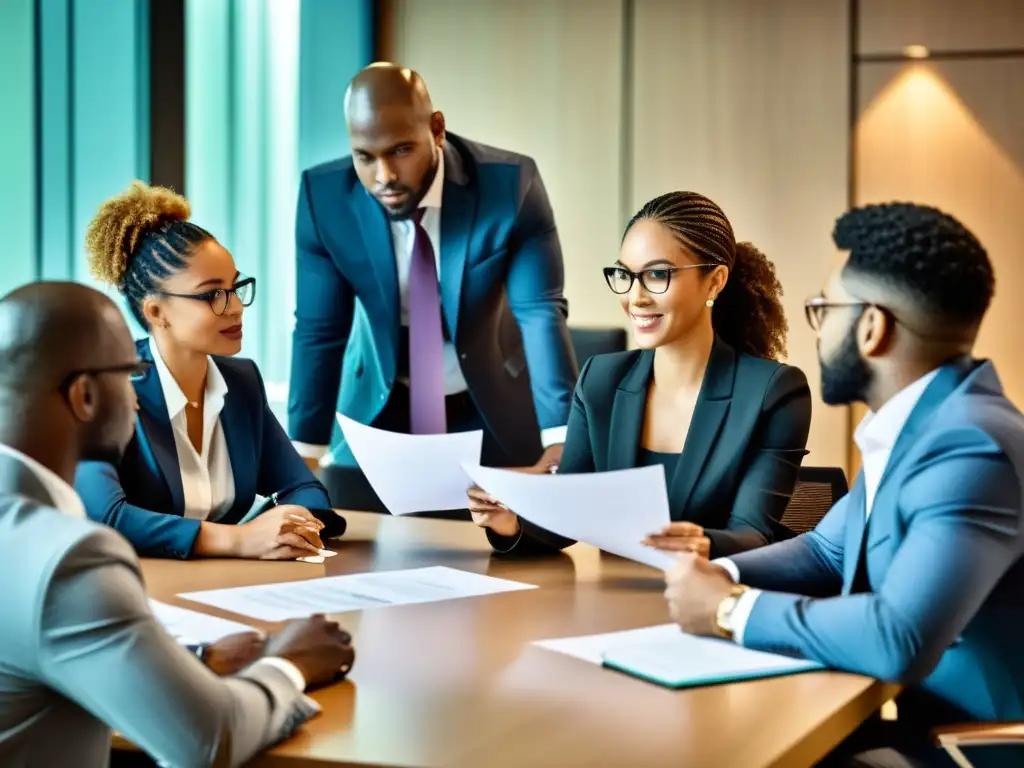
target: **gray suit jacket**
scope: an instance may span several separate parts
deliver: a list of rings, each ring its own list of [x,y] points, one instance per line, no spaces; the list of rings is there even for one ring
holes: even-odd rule
[[[944,367],[927,388],[900,435],[881,480],[867,525],[863,477],[858,479],[849,495],[837,503],[814,531],[801,537],[733,557],[743,583],[767,590],[754,605],[744,631],[743,643],[751,648],[799,655],[840,669],[908,684],[917,712],[900,707],[900,721],[911,715],[922,727],[953,719],[1024,720],[1024,513],[1022,509],[1024,466],[1024,416],[1006,399],[992,364],[965,361]]]
[[[111,528],[62,514],[33,471],[8,455],[0,454],[0,584],[4,584],[0,609],[0,764],[5,768],[100,767],[108,764],[113,727],[162,764],[186,768],[240,765],[263,748],[282,739],[312,714],[310,705],[280,670],[256,664],[233,679],[219,679],[166,633],[150,613],[137,559],[130,545]]]

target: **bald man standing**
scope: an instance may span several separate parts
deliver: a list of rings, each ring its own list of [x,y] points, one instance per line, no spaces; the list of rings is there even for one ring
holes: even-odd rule
[[[434,109],[422,77],[394,64],[374,64],[360,72],[349,86],[344,106],[353,154],[303,172],[297,212],[297,303],[290,390],[289,431],[298,449],[312,465],[321,462],[334,434],[334,451],[323,463],[354,467],[353,455],[335,429],[335,409],[362,423],[402,433],[429,434],[484,429],[484,464],[544,468],[558,462],[578,370],[567,331],[561,250],[551,208],[534,160],[447,133],[443,115]],[[376,497],[351,483],[331,495],[336,506],[381,508]]]

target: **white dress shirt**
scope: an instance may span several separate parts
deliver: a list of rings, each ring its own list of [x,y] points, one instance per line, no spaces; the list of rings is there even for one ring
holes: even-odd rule
[[[400,220],[390,220],[391,237],[396,262],[400,302],[400,321],[403,326],[408,326],[409,278],[416,232],[415,221],[411,218]],[[426,232],[433,250],[440,286],[441,242],[440,236],[444,178],[445,174],[443,152],[439,149],[440,158],[434,179],[418,206],[425,209],[420,223]],[[445,341],[443,351],[443,363],[445,395],[452,395],[467,391],[468,385],[462,372],[458,353],[453,341]],[[544,448],[564,442],[567,430],[566,425],[542,430],[541,438]],[[307,458],[322,459],[329,448],[295,441],[294,446],[300,455]],[[400,376],[399,381],[408,385],[408,379]]]
[[[902,430],[924,392],[938,373],[935,369],[903,389],[882,406],[878,412],[868,412],[855,430],[854,440],[862,456],[862,469],[865,492],[865,518],[870,518],[875,497],[890,456]],[[734,641],[742,645],[745,627],[761,590],[750,589],[739,598],[733,611],[732,618]],[[739,568],[729,558],[719,558],[713,562],[724,568],[736,584],[740,582]]]
[[[70,517],[85,519],[86,515],[84,505],[76,490],[54,472],[23,453],[0,443],[0,452],[21,463],[32,472],[51,498],[58,511]],[[266,664],[274,667],[280,671],[301,691],[305,690],[306,682],[303,674],[291,661],[276,657],[265,657],[257,660],[254,664]]]
[[[228,389],[225,380],[213,360],[209,358],[203,409],[203,427],[201,451],[197,452],[188,435],[186,410],[189,402],[163,360],[155,340],[151,338],[149,342],[152,356],[164,396],[175,442],[184,499],[184,518],[216,521],[232,507],[235,495],[234,479],[226,441],[220,419]]]

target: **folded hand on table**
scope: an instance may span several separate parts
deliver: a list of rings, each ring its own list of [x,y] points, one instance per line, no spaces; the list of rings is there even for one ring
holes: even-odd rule
[[[237,551],[239,557],[259,559],[290,559],[319,554],[320,549],[325,548],[319,534],[325,525],[304,507],[284,504],[270,509],[249,522],[237,527],[238,544]]]

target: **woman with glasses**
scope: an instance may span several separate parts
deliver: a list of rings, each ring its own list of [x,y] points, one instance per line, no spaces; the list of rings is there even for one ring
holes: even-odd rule
[[[86,241],[93,276],[117,289],[126,299],[132,315],[151,335],[137,343],[140,360],[152,363],[151,369],[134,378],[139,411],[136,434],[119,466],[92,461],[80,465],[75,482],[90,517],[118,529],[142,555],[181,558],[213,556],[271,559],[286,559],[319,555],[324,519],[333,524],[328,495],[295,451],[269,407],[260,372],[251,361],[233,357],[241,351],[244,309],[255,300],[256,280],[241,276],[230,253],[207,231],[189,221],[190,207],[186,200],[172,191],[135,182],[127,192],[104,203],[89,227]],[[257,494],[269,498],[261,513],[246,522]]]
[[[652,531],[644,543],[659,550],[695,552],[715,558],[758,547],[790,534],[779,522],[794,488],[808,436],[811,413],[810,392],[803,372],[776,360],[785,353],[787,325],[780,299],[782,291],[771,262],[750,243],[737,243],[728,219],[716,204],[699,194],[675,191],[646,203],[627,225],[617,262],[603,271],[630,322],[637,350],[592,357],[584,367],[577,384],[559,473],[607,471],[661,464],[664,469],[672,523],[662,530]],[[480,489],[470,490],[470,508],[476,523],[486,528],[491,545],[500,553],[561,549],[573,543],[522,520]],[[621,514],[631,514],[626,502]]]

